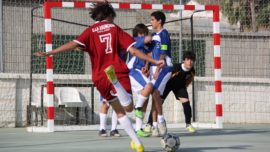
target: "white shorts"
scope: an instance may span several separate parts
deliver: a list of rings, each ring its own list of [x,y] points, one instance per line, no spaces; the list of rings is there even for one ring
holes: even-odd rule
[[[161,95],[163,94],[165,87],[167,83],[171,76],[172,72],[172,67],[166,67],[162,68],[158,76],[157,80],[154,80],[153,77],[155,71],[157,67],[158,66],[151,66],[150,68],[150,72],[151,82],[153,83],[153,87],[154,89],[158,89]]]
[[[143,74],[142,74],[141,70],[137,69],[131,69],[129,73],[129,76],[131,83],[132,90],[133,92],[138,94],[148,83],[151,83],[150,78],[148,78]]]

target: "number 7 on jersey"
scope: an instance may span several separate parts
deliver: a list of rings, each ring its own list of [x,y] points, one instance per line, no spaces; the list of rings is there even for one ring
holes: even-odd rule
[[[99,38],[101,43],[106,43],[106,47],[105,52],[107,54],[112,53],[111,38],[111,33],[107,33],[107,34],[100,35]]]

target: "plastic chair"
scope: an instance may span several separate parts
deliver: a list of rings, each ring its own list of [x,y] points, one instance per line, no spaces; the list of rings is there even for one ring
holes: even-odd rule
[[[76,109],[76,124],[79,124],[79,120],[80,116],[79,117],[80,109],[81,107],[85,107],[85,114],[86,120],[88,119],[87,112],[87,107],[85,103],[81,100],[79,91],[75,88],[69,87],[64,87],[60,89],[59,98],[59,108],[63,110],[64,112],[70,116],[75,117],[69,112],[68,112],[66,108],[69,107],[75,107]]]
[[[69,87],[64,87],[60,89],[59,102],[59,106],[64,105],[66,107],[85,107],[85,105],[83,101],[81,100],[79,91],[75,88]]]

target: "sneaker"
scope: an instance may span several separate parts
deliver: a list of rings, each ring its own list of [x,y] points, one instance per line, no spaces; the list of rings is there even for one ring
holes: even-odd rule
[[[187,124],[186,129],[187,131],[191,133],[195,133],[196,131],[196,130],[191,124]]]
[[[162,122],[164,123],[158,123],[158,129],[160,136],[164,136],[167,132],[166,122]]]
[[[140,137],[149,137],[151,135],[147,133],[145,133],[142,129],[137,131],[136,132],[137,136]]]
[[[159,137],[160,136],[158,128],[152,128],[152,136],[155,137]]]
[[[137,109],[135,109],[135,116],[138,118],[143,119],[144,115],[144,114],[141,110]]]
[[[110,136],[119,137],[122,135],[117,131],[119,130],[116,129],[111,131],[110,132]]]
[[[104,70],[106,74],[109,81],[114,84],[117,82],[117,79],[114,68],[111,64],[110,66],[109,66]]]
[[[152,126],[150,124],[146,124],[143,131],[146,133],[151,133]]]
[[[99,134],[99,136],[103,137],[107,137],[107,133],[106,130],[102,129],[103,130],[100,130],[98,134]]]
[[[137,152],[144,152],[144,146],[141,144],[136,146],[133,140],[132,142],[131,140],[130,145],[131,149],[135,150]]]

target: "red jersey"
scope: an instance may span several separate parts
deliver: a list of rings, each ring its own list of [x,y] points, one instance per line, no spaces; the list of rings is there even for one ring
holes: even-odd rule
[[[78,43],[82,47],[84,48],[84,51],[88,52],[91,60],[92,66],[92,80],[94,81],[98,79],[98,76],[104,75],[104,69],[108,67],[109,65],[113,65],[116,73],[124,73],[129,72],[125,62],[120,58],[120,50],[128,50],[129,47],[133,45],[134,39],[130,35],[125,32],[119,27],[116,25],[106,21],[102,21],[94,24],[86,29],[74,42]]]

